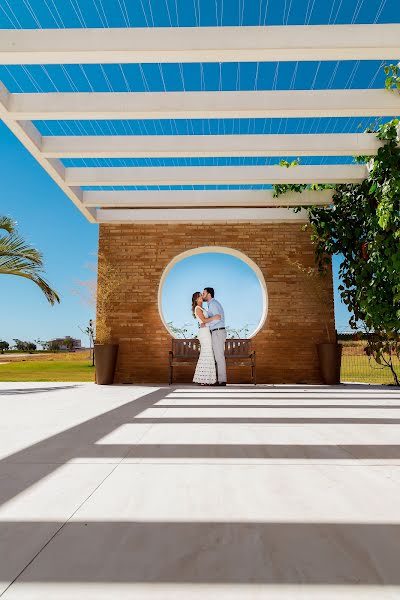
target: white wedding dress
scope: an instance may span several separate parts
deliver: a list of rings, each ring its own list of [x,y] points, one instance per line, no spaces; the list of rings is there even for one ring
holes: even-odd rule
[[[207,326],[199,328],[197,336],[201,345],[200,353],[195,372],[193,382],[206,385],[212,385],[217,381],[214,355],[212,345],[211,333],[209,327]],[[196,317],[200,325],[203,324],[197,315],[199,310],[202,310],[205,317],[209,317],[207,311],[200,307],[196,307],[195,311],[196,313]]]

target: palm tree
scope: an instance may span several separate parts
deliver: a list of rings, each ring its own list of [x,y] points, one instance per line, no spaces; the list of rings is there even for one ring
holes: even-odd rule
[[[42,276],[43,270],[43,258],[40,252],[25,242],[18,234],[16,230],[16,223],[8,217],[0,217],[0,230],[8,232],[4,235],[0,235],[0,274],[4,274],[15,275],[29,279],[38,285],[45,295],[48,301],[53,305],[60,302],[58,294],[53,290]]]

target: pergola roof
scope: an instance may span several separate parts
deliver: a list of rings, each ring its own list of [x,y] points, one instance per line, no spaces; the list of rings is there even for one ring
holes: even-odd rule
[[[294,193],[275,199],[269,187],[274,183],[339,183],[363,181],[367,174],[365,166],[348,163],[350,155],[374,155],[381,145],[374,135],[354,131],[356,118],[367,124],[400,115],[400,95],[376,87],[375,82],[383,61],[396,62],[400,57],[400,24],[347,24],[263,26],[201,27],[10,29],[0,31],[0,71],[0,117],[80,210],[92,222],[215,222],[303,220],[305,215],[285,209],[300,202]],[[316,61],[314,78],[307,89],[295,85],[303,61]],[[330,191],[303,193],[301,204],[330,204]],[[341,90],[333,84],[343,61],[353,61],[347,83]],[[357,70],[377,60],[363,88],[352,88]],[[90,68],[100,69],[109,90],[98,89],[89,76]],[[279,157],[306,157],[298,167],[287,169],[278,166]],[[219,76],[217,89],[208,89],[206,71],[213,66]],[[279,70],[287,63],[291,77],[282,90],[278,88]],[[315,84],[325,62],[332,73],[323,88]],[[241,79],[245,79],[252,68],[255,73],[252,89],[242,89]],[[37,83],[37,68],[47,74],[46,86]],[[152,86],[154,69],[160,74],[162,89]],[[197,90],[191,79],[194,71],[200,76]],[[118,90],[117,73],[128,91]],[[223,68],[231,75],[226,86]],[[172,86],[165,72],[174,73]],[[138,89],[138,73],[145,91]]]

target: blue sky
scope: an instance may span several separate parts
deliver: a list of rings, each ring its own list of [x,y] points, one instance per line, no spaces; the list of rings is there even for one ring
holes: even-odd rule
[[[47,279],[63,298],[61,304],[51,307],[37,287],[32,283],[19,277],[2,275],[0,282],[0,337],[10,342],[15,338],[26,339],[46,339],[68,335],[82,336],[78,325],[84,326],[94,313],[73,292],[78,280],[88,279],[93,275],[84,265],[94,261],[97,248],[98,227],[89,224],[75,207],[14,137],[0,120],[0,175],[1,187],[0,198],[1,214],[11,216],[17,221],[19,231],[26,239],[43,252],[46,266]]]
[[[44,253],[48,280],[63,298],[60,306],[51,307],[33,284],[17,277],[2,276],[0,300],[0,338],[10,341],[14,338],[43,339],[65,335],[81,336],[79,325],[84,326],[94,313],[73,291],[78,281],[90,279],[93,275],[86,265],[93,262],[97,249],[98,228],[85,219],[0,121],[0,213],[14,217],[23,236]],[[238,25],[259,25],[395,22],[399,20],[398,0],[274,0],[237,0],[230,2],[219,0],[56,0],[51,2],[40,0],[0,0],[0,28],[115,27]],[[346,61],[338,63],[328,62],[287,63],[176,65],[87,65],[6,67],[0,65],[0,79],[11,92],[117,90],[144,91],[266,89],[309,89],[382,87],[384,79],[379,61]],[[139,134],[289,133],[360,132],[376,120],[368,117],[364,119],[331,118],[327,119],[267,119],[172,121],[36,122],[39,131],[44,135],[103,134]],[[65,165],[128,166],[198,165],[275,164],[280,158],[215,159],[141,159],[63,161]],[[323,164],[352,161],[342,157],[306,157],[301,164]],[[347,319],[345,307],[336,302],[337,330],[346,329]],[[188,310],[186,294],[178,310],[180,314]],[[239,287],[247,275],[243,271],[236,282]],[[230,289],[228,280],[220,297]],[[334,258],[334,270],[337,274],[338,259]],[[210,269],[210,265],[203,264],[203,270]],[[219,263],[220,273],[225,271]]]
[[[191,296],[196,291],[202,291],[206,287],[214,287],[216,297],[223,305],[226,318],[226,325],[230,327],[241,328],[249,324],[251,333],[255,330],[261,319],[263,311],[261,286],[257,277],[253,270],[241,260],[230,255],[219,253],[204,253],[185,258],[173,267],[167,277],[163,287],[162,300],[162,307],[165,320],[179,326],[188,325],[189,332],[196,332],[195,321],[191,315]]]

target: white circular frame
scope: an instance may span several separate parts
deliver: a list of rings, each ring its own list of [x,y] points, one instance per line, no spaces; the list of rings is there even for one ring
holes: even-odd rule
[[[241,260],[249,266],[255,273],[260,283],[262,296],[262,315],[259,324],[249,338],[255,337],[265,324],[268,312],[268,295],[267,288],[264,276],[261,270],[255,262],[242,252],[228,247],[214,246],[205,246],[188,250],[175,256],[165,268],[161,277],[158,292],[158,310],[163,324],[172,337],[175,337],[169,328],[164,318],[162,310],[162,291],[167,277],[173,267],[181,261],[191,256],[208,253],[218,253],[231,255]]]

